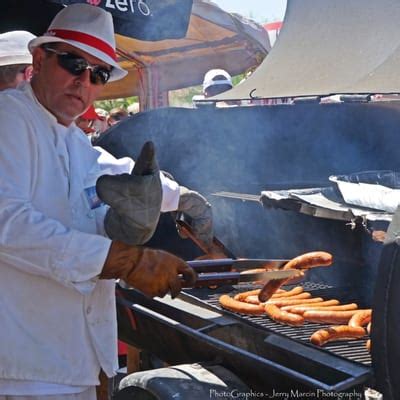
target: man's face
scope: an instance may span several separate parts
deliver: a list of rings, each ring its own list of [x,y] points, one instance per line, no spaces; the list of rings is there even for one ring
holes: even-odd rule
[[[90,70],[88,69],[78,76],[72,74],[59,65],[57,55],[42,48],[38,47],[33,51],[33,72],[32,85],[34,92],[41,104],[55,116],[60,124],[68,126],[91,105],[100,94],[104,86],[103,84],[93,84],[90,80]],[[99,65],[109,70],[112,68],[107,64],[95,57],[77,48],[65,43],[57,43],[57,46],[51,43],[51,47],[57,50],[57,52],[68,52],[86,59],[92,65]]]

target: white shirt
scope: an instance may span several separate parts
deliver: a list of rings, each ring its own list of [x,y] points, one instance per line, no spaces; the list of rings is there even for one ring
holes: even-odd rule
[[[7,90],[0,93],[0,175],[0,314],[1,318],[0,341],[0,380],[11,380],[44,382],[66,386],[92,386],[97,384],[100,366],[108,376],[114,375],[118,367],[114,280],[99,280],[95,277],[101,272],[111,241],[104,236],[103,219],[108,207],[92,208],[87,189],[93,188],[98,177],[105,173],[98,161],[99,152],[90,145],[82,131],[73,124],[69,127],[63,126],[35,100],[29,83],[16,90]]]

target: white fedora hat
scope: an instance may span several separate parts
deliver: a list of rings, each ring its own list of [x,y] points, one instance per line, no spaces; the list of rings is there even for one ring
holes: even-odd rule
[[[128,73],[118,65],[115,50],[115,41],[112,17],[110,13],[98,7],[87,4],[72,4],[60,11],[54,18],[45,34],[30,41],[28,46],[31,53],[35,47],[47,43],[62,42],[67,43],[88,53],[114,67],[112,70],[109,81],[114,81],[122,78]]]
[[[29,32],[25,31],[11,31],[1,34],[0,35],[0,66],[3,66],[19,64],[32,64],[32,57],[28,49],[28,42],[37,37]]]
[[[203,84],[203,91],[204,91],[208,88],[215,85],[228,85],[231,87],[233,87],[231,76],[228,72],[222,69],[212,69],[207,72],[204,77]],[[217,79],[215,78],[220,77],[222,78]]]

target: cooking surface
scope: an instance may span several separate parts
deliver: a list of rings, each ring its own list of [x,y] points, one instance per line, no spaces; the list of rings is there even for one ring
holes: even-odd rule
[[[223,294],[228,294],[233,296],[237,293],[257,288],[257,286],[245,284],[221,287],[215,290],[206,288],[184,290],[181,296],[186,300],[198,304],[206,305],[208,308],[221,311],[240,320],[256,327],[272,331],[314,347],[328,351],[347,359],[361,363],[367,366],[371,366],[371,357],[365,346],[366,344],[366,339],[331,342],[322,347],[313,346],[310,342],[310,336],[317,330],[330,326],[329,324],[319,324],[306,322],[303,326],[291,326],[279,324],[273,321],[266,316],[250,316],[231,312],[222,308],[219,304],[218,298]],[[352,297],[352,288],[336,288],[311,282],[304,282],[302,285],[306,291],[312,293],[313,297],[321,297],[326,300],[331,299],[338,299],[342,304],[354,302],[358,304],[359,308],[367,308],[367,305],[362,304]],[[292,287],[285,287],[289,289]]]

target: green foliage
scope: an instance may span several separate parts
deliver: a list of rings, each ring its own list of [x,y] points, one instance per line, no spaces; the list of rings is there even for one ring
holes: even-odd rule
[[[171,107],[192,107],[192,99],[194,95],[198,95],[202,93],[202,86],[194,86],[188,88],[180,89],[169,92],[169,103]]]
[[[121,107],[127,109],[127,107],[133,103],[135,103],[139,102],[139,98],[136,96],[133,97],[123,98],[109,100],[105,100],[97,101],[94,104],[95,108],[99,107],[107,111],[109,111],[114,108]]]

